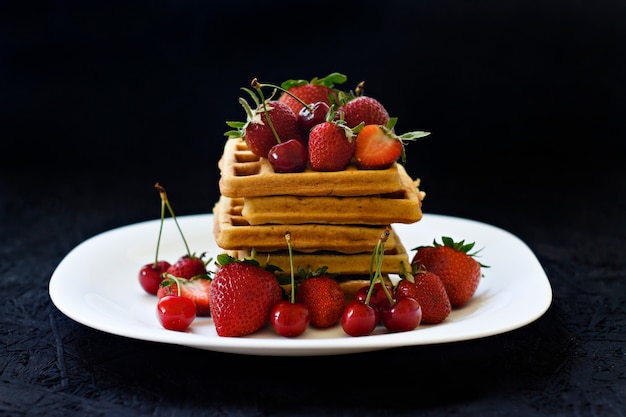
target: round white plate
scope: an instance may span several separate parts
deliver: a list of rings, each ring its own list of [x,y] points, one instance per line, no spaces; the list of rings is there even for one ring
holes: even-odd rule
[[[548,279],[539,262],[527,245],[511,233],[484,223],[441,215],[425,214],[422,220],[411,225],[397,224],[393,226],[411,256],[415,247],[438,241],[444,236],[475,243],[474,250],[481,249],[479,261],[491,267],[483,270],[484,276],[472,300],[461,308],[454,310],[444,322],[436,325],[421,325],[413,331],[387,334],[381,326],[370,336],[352,337],[345,334],[339,325],[325,330],[310,328],[297,338],[278,337],[269,326],[252,335],[244,337],[218,337],[210,318],[197,318],[187,332],[168,331],[162,328],[156,316],[156,297],[145,293],[138,283],[138,273],[141,266],[154,260],[159,224],[159,220],[148,221],[119,228],[97,235],[81,243],[64,258],[52,275],[49,285],[51,299],[58,309],[73,320],[95,329],[117,335],[141,340],[179,345],[215,351],[254,355],[293,356],[328,355],[364,352],[399,347],[452,342],[479,338],[506,332],[523,326],[539,318],[551,305],[552,293]],[[178,220],[192,252],[206,252],[208,258],[215,258],[221,251],[213,241],[213,215],[180,216]],[[174,262],[187,251],[173,220],[168,218],[164,226],[159,258]]]

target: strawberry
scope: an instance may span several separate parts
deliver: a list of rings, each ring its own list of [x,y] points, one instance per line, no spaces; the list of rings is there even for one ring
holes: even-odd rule
[[[170,265],[166,272],[176,277],[190,279],[197,276],[207,276],[207,272],[206,265],[202,258],[203,258],[204,254],[198,257],[193,254],[191,255],[185,255],[179,258],[174,264]]]
[[[403,279],[398,282],[395,290],[397,295],[409,296],[417,300],[422,309],[422,323],[429,324],[436,324],[441,322],[447,318],[451,311],[451,306],[450,301],[442,281],[436,274],[428,271],[422,271],[415,274],[412,282],[408,279]]]
[[[297,122],[297,117],[289,107],[288,105],[277,100],[260,101],[251,90],[246,90],[254,98],[257,105],[255,109],[252,109],[245,99],[241,98],[240,102],[246,111],[247,117],[246,122],[239,122],[227,121],[227,125],[235,129],[224,133],[229,137],[239,137],[243,138],[251,151],[257,156],[266,158],[271,148],[278,143],[286,142],[291,139],[296,139],[306,144],[306,139],[301,136]]]
[[[305,305],[309,308],[310,314],[310,323],[319,328],[326,328],[337,324],[341,318],[345,305],[345,297],[340,285],[336,280],[326,275],[319,275],[304,279],[297,288],[296,301]]]
[[[365,125],[375,124],[373,125],[387,125],[390,117],[384,106],[377,100],[368,96],[358,96],[342,105],[337,111],[338,115],[343,114],[343,117],[348,127],[353,128],[362,123]]]
[[[468,253],[474,247],[474,243],[465,244],[465,240],[456,243],[451,237],[443,237],[441,244],[433,240],[433,246],[423,246],[416,248],[416,252],[411,262],[413,268],[418,269],[422,267],[438,276],[443,283],[450,301],[452,308],[461,307],[473,296],[479,284],[482,274],[481,267],[487,267],[474,259],[475,253]]]
[[[303,80],[288,80],[282,83],[281,87],[297,97],[305,103],[312,104],[319,102],[325,103],[329,106],[337,101],[338,94],[333,85],[344,83],[348,77],[338,73],[332,73],[325,77],[320,79],[316,77],[309,81]],[[288,105],[297,116],[304,106],[297,100],[288,93],[283,92],[278,100]]]
[[[219,269],[215,272],[210,289],[211,313],[218,336],[231,337],[242,336],[253,333],[269,323],[270,311],[275,304],[282,299],[282,291],[274,274],[269,270],[262,267],[255,261],[244,260],[240,261],[225,254],[218,256]]]
[[[159,300],[164,297],[170,295],[178,295],[178,287],[177,283],[180,283],[180,296],[191,299],[194,303],[196,307],[196,316],[210,316],[210,292],[211,280],[206,277],[199,276],[189,279],[181,279],[175,276],[176,279],[166,277],[162,282],[157,292],[157,296]]]
[[[326,121],[316,125],[310,131],[308,144],[309,152],[309,163],[312,170],[319,171],[340,171],[345,169],[353,157],[356,145],[355,136],[354,132],[350,129],[340,120],[338,121]]]
[[[413,140],[427,136],[430,132],[417,131],[404,134],[400,136],[396,135],[393,129],[398,118],[390,118],[386,126],[372,124],[366,125],[358,131],[354,155],[357,166],[362,169],[385,169],[401,158],[404,163],[406,159],[404,141]]]

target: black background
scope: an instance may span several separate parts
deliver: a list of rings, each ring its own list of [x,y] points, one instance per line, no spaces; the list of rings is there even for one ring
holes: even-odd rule
[[[624,414],[624,281],[626,269],[622,248],[626,242],[625,203],[626,1],[370,1],[335,3],[232,2],[4,2],[0,7],[0,278],[5,288],[1,318],[0,411],[3,415],[315,415],[593,415],[616,416]],[[245,117],[237,99],[253,77],[273,83],[324,76],[331,72],[345,73],[350,88],[365,80],[366,93],[379,99],[398,120],[397,131],[430,130],[431,137],[408,145],[407,168],[427,193],[423,211],[476,219],[507,229],[527,242],[545,268],[554,291],[554,303],[544,317],[524,329],[476,341],[334,358],[262,358],[228,355],[121,339],[89,329],[66,318],[50,302],[46,285],[58,262],[81,241],[112,228],[159,217],[159,198],[153,186],[157,181],[166,187],[178,215],[209,213],[218,195],[218,161],[228,121]]]

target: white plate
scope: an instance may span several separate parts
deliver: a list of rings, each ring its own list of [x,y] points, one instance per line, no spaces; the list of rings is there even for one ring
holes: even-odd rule
[[[445,236],[476,243],[475,249],[482,249],[479,261],[491,267],[483,270],[484,276],[472,300],[460,309],[454,310],[444,322],[436,325],[421,325],[414,331],[389,334],[379,327],[372,336],[348,337],[339,326],[323,330],[310,328],[298,338],[278,337],[269,326],[248,337],[218,337],[210,318],[197,318],[187,332],[168,331],[161,327],[156,316],[156,297],[144,292],[137,281],[140,266],[153,261],[160,220],[143,222],[108,231],[86,240],[71,251],[56,268],[49,283],[50,297],[59,310],[72,319],[89,327],[113,334],[141,340],[179,345],[215,351],[255,355],[296,356],[346,354],[399,347],[452,342],[479,338],[506,332],[523,326],[539,318],[551,304],[552,292],[548,279],[537,258],[520,239],[506,231],[484,223],[448,216],[425,214],[420,222],[410,225],[393,225],[411,256],[414,248]],[[212,233],[213,215],[193,215],[178,219],[191,251],[215,258],[222,251],[215,244]],[[172,262],[185,253],[185,247],[173,220],[167,219],[164,228],[159,258]]]

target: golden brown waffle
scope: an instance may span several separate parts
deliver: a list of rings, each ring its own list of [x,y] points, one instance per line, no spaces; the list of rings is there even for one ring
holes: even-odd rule
[[[293,252],[293,264],[296,271],[300,268],[313,271],[326,266],[328,273],[343,275],[369,275],[371,264],[373,247],[369,252],[352,254],[339,253],[328,251],[322,251],[310,253]],[[411,269],[408,254],[398,238],[392,233],[389,238],[394,237],[396,242],[395,248],[389,249],[386,244],[381,269],[382,274],[398,274]],[[273,252],[258,252],[254,255],[259,262],[278,266],[288,275],[291,270],[289,260],[289,255],[287,249]],[[251,256],[251,250],[232,250],[226,252],[235,258],[242,259]],[[378,240],[373,240],[375,245]]]
[[[242,198],[234,199],[222,195],[214,208],[214,234],[217,245],[224,250],[254,248],[258,251],[273,251],[286,248],[285,232],[290,231],[293,249],[302,252],[309,252],[322,250],[328,250],[346,253],[371,252],[385,229],[385,225],[365,225],[361,226],[316,224],[296,224],[288,225],[280,224],[258,225],[250,225],[241,214],[243,202]],[[397,244],[396,235],[392,234],[387,241],[386,248],[393,249]]]
[[[218,163],[221,173],[219,184],[221,194],[230,197],[254,197],[278,195],[319,196],[359,196],[392,193],[402,189],[402,185],[398,171],[398,164],[394,163],[390,168],[381,170],[361,170],[350,164],[346,170],[334,172],[320,172],[309,169],[299,173],[275,173],[267,158],[260,158],[252,153],[248,148],[244,140],[239,138],[231,138],[226,140],[222,157]]]
[[[273,224],[279,224],[323,223],[330,224],[372,224],[381,225],[395,223],[413,223],[419,221],[422,217],[421,204],[426,193],[418,189],[419,181],[413,181],[401,164],[397,167],[403,188],[396,192],[373,196],[340,197],[336,196],[313,197],[293,196],[246,197],[243,202],[242,214],[250,225]]]

